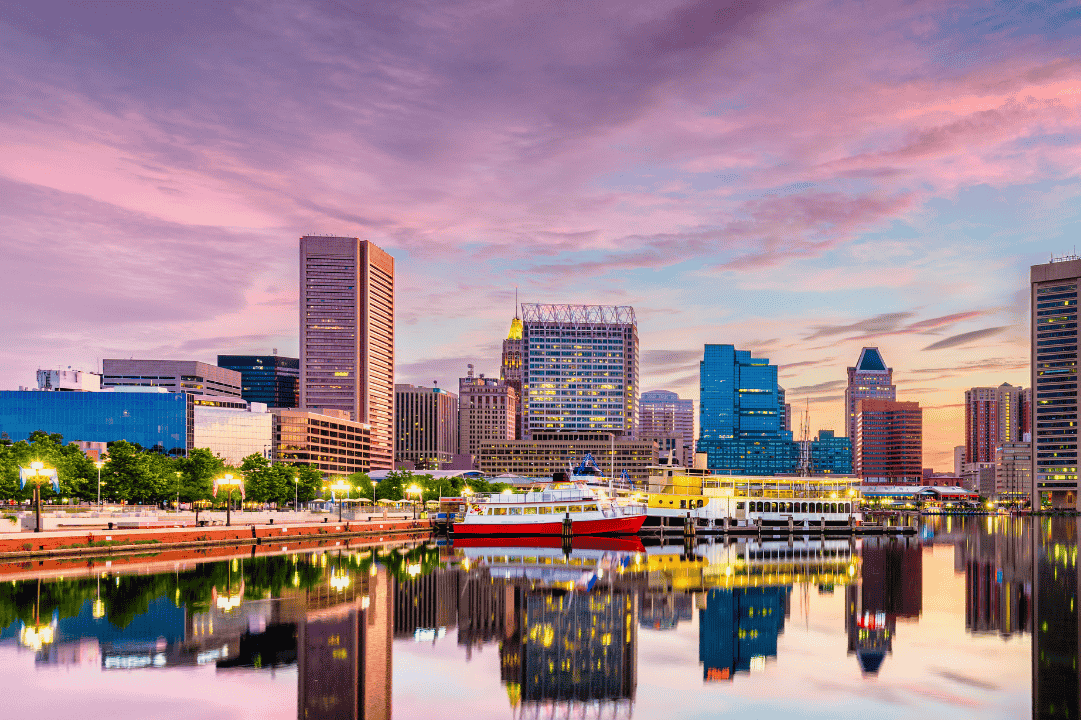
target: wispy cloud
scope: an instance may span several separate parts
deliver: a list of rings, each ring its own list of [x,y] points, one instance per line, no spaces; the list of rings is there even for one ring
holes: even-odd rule
[[[997,335],[1008,329],[1008,327],[991,327],[959,334],[944,339],[931,344],[922,349],[926,351],[939,350],[966,346]]]

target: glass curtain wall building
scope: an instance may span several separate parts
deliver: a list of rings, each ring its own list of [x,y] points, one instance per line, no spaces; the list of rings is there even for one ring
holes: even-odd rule
[[[35,430],[61,434],[66,442],[79,441],[108,442],[125,440],[145,448],[176,455],[185,455],[193,446],[194,415],[192,394],[169,392],[162,388],[147,388],[145,392],[132,391],[72,392],[0,391],[0,432],[12,441],[27,440]]]
[[[634,308],[625,306],[522,304],[523,338],[523,436],[527,438],[536,432],[610,432],[619,437],[633,437],[636,431],[638,408],[639,343]]]
[[[817,438],[810,441],[811,474],[835,474],[850,475],[854,473],[853,458],[853,451],[851,440],[846,437],[836,437],[833,430],[820,430]]]
[[[244,400],[266,404],[270,408],[294,408],[299,406],[299,359],[274,355],[267,356],[227,355],[217,355],[217,363],[219,367],[241,372],[242,382],[241,394]]]
[[[792,432],[783,430],[777,379],[777,367],[770,364],[768,359],[753,358],[749,351],[736,350],[733,345],[706,345],[700,367],[700,432],[697,451],[707,453],[707,465],[709,469],[752,475],[769,475],[795,472],[798,460],[798,446],[793,440]]]

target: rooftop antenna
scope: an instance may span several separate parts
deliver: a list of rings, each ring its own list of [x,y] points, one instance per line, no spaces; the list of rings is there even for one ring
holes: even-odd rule
[[[518,292],[518,288],[519,287],[515,286],[515,318],[519,318],[519,307]]]

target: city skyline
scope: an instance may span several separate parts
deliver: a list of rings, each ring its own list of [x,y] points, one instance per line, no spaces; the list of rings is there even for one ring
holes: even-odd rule
[[[453,386],[468,362],[494,375],[517,284],[523,301],[634,305],[641,327],[643,389],[668,389],[697,400],[696,364],[706,343],[730,343],[775,361],[793,407],[810,396],[813,428],[843,432],[843,374],[863,345],[878,345],[894,370],[899,396],[925,408],[925,464],[943,469],[963,437],[963,390],[1006,383],[1027,386],[1027,267],[1071,250],[1081,216],[1078,199],[1076,111],[1081,103],[1081,69],[1071,60],[1077,31],[1063,7],[1041,14],[995,6],[754,4],[718,17],[713,5],[686,3],[598,6],[592,14],[547,13],[532,7],[463,5],[452,17],[420,5],[365,17],[338,6],[294,3],[257,11],[244,3],[163,7],[45,3],[0,12],[5,128],[0,204],[5,221],[0,297],[14,312],[0,317],[0,388],[28,385],[39,366],[93,369],[102,357],[212,359],[218,354],[298,354],[295,237],[321,231],[369,239],[397,259],[396,382]],[[822,18],[814,34],[799,32],[808,17]],[[371,52],[355,53],[357,37]]]

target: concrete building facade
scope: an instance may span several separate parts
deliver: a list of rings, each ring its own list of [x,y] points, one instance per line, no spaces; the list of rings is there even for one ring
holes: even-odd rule
[[[352,420],[371,427],[371,469],[393,469],[394,450],[394,258],[370,242],[351,237],[304,236],[300,241],[300,407],[306,409],[326,408],[349,412]]]
[[[591,453],[605,475],[614,467],[615,480],[625,471],[632,480],[644,480],[648,477],[649,467],[656,464],[656,444],[651,441],[616,439],[613,443],[607,434],[595,433],[535,433],[532,439],[481,443],[477,465],[480,471],[491,476],[509,474],[526,477],[551,477],[554,472],[567,472],[581,462],[587,453]],[[614,456],[609,454],[614,447]]]
[[[458,452],[459,444],[459,404],[457,395],[437,387],[430,388],[398,383],[395,387],[395,463],[412,463],[414,468],[435,470],[450,464]]]
[[[210,395],[242,397],[242,375],[238,372],[197,361],[117,359],[104,359],[101,387],[160,387],[172,392],[183,392],[193,395]]]
[[[1007,442],[1000,444],[995,453],[995,484],[993,497],[997,500],[1014,504],[1027,501],[1031,486],[1031,475],[1032,459],[1031,442]]]
[[[523,438],[530,438],[536,433],[569,432],[573,433],[610,432],[619,437],[634,437],[638,413],[639,344],[634,309],[626,306],[523,304],[521,308],[523,325]]]
[[[975,387],[965,391],[965,427],[966,439],[965,452],[966,462],[994,462],[995,449],[1002,443],[1023,441],[1024,423],[1024,389],[1004,383],[997,387]]]
[[[1033,508],[1039,508],[1045,499],[1056,508],[1079,510],[1081,506],[1078,481],[1078,413],[1077,380],[1078,342],[1077,318],[1078,284],[1081,279],[1081,258],[1069,257],[1031,267],[1031,361],[1031,386],[1034,390],[1031,425],[1033,462],[1031,500]]]
[[[878,347],[866,347],[861,350],[856,366],[848,368],[848,382],[845,393],[846,420],[847,434],[855,447],[857,408],[858,402],[863,399],[896,400],[896,387],[893,383],[892,368],[886,367]]]
[[[276,462],[298,465],[309,465],[328,475],[349,475],[370,470],[370,426],[351,420],[347,411],[326,410],[319,412],[297,409],[276,408],[271,411],[273,418],[273,456]]]
[[[467,377],[459,379],[459,454],[470,457],[475,464],[481,443],[516,439],[517,415],[519,407],[519,398],[513,386],[503,380],[474,375],[472,365],[467,372]]]
[[[922,477],[922,412],[918,402],[904,402],[876,399],[862,399],[857,403],[855,457],[855,473],[866,483],[907,484],[920,484]]]
[[[684,466],[693,465],[694,441],[694,401],[690,399],[682,399],[674,392],[663,390],[655,390],[642,393],[640,397],[639,408],[638,436],[644,438],[648,437],[653,438],[676,435],[682,439],[682,448],[676,459]]]

